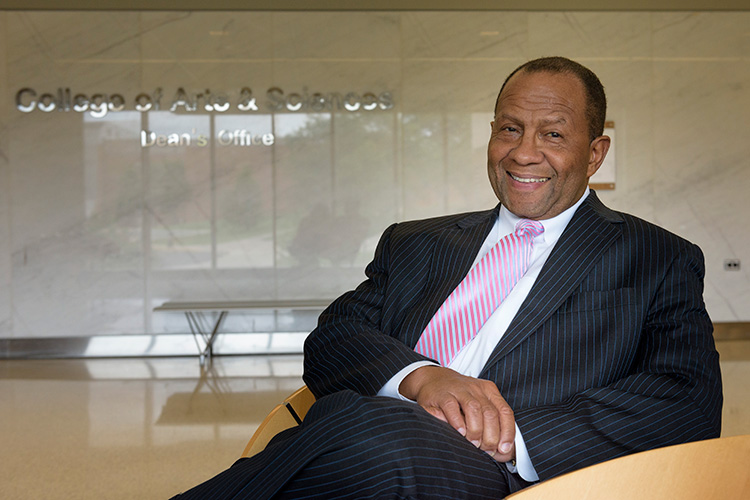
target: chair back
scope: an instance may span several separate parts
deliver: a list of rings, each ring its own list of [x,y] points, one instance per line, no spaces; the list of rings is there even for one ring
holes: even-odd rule
[[[285,399],[282,403],[276,405],[260,424],[243,451],[241,457],[249,457],[263,450],[274,436],[282,431],[298,425],[304,418],[308,410],[315,400],[315,398],[309,389],[305,386],[303,386]]]
[[[600,500],[673,500],[717,500],[750,499],[750,435],[701,441],[666,447],[630,455],[591,466],[545,481],[509,496],[508,500]]]

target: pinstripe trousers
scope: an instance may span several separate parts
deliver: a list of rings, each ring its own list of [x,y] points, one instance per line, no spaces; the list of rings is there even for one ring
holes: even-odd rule
[[[382,397],[364,397],[349,390],[323,397],[315,403],[300,426],[283,432],[276,436],[264,451],[252,457],[241,459],[230,468],[204,483],[175,498],[184,499],[327,499],[499,499],[530,484],[474,446],[447,424],[433,417],[416,404]]]

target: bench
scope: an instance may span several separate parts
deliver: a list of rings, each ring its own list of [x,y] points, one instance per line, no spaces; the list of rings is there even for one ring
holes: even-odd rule
[[[277,311],[312,310],[322,311],[331,303],[332,299],[319,299],[315,300],[284,300],[262,301],[191,301],[181,302],[171,301],[154,308],[153,312],[181,312],[185,314],[199,352],[199,361],[201,366],[210,361],[213,354],[213,346],[224,320],[230,312],[265,311]],[[201,347],[201,338],[204,342]],[[209,315],[213,316],[212,320]]]

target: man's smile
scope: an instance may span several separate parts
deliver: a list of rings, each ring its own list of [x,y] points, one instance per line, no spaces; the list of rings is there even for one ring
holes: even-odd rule
[[[508,171],[508,175],[514,180],[523,183],[542,183],[547,181],[551,179],[549,177],[535,178],[525,178],[519,177],[509,172]]]

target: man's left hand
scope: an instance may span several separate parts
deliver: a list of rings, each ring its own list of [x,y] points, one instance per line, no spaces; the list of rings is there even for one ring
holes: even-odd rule
[[[464,376],[450,369],[437,366],[423,366],[409,374],[401,383],[399,390],[404,396],[415,401],[432,415],[448,423],[477,447],[485,451],[498,461],[505,462],[512,460],[515,456],[514,440],[515,436],[515,423],[513,411],[501,395],[496,385],[491,381]]]

